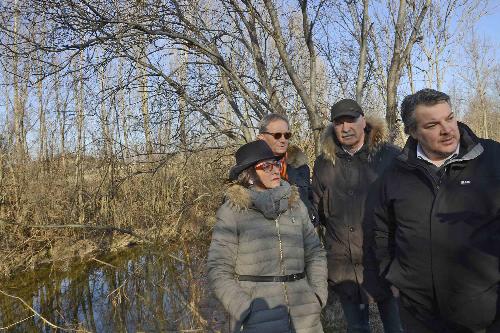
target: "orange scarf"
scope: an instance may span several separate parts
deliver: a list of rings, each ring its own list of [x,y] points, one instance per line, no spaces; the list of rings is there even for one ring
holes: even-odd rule
[[[287,153],[285,153],[285,154],[281,159],[280,161],[281,163],[280,177],[285,180],[288,181],[287,169],[287,165],[286,161]]]

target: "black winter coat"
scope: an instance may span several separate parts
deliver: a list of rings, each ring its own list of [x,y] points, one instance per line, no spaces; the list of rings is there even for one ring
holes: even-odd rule
[[[437,315],[443,320],[473,330],[483,329],[499,318],[500,244],[500,144],[491,140],[478,139],[467,126],[459,123],[461,136],[459,157],[440,167],[441,173],[434,177],[427,163],[416,158],[416,141],[410,137],[402,153],[381,180],[380,190],[375,206],[374,220],[367,224],[369,229],[371,222],[375,224],[375,242],[370,244],[381,263],[381,271],[388,280],[399,289],[408,307]]]
[[[400,152],[396,147],[385,143],[385,129],[381,121],[367,120],[365,143],[361,150],[352,156],[346,153],[338,143],[332,125],[326,129],[322,141],[322,154],[317,158],[314,166],[312,186],[313,190],[313,203],[318,212],[320,221],[325,230],[324,243],[327,251],[329,283],[341,298],[354,303],[365,304],[388,297],[390,293],[388,286],[378,279],[378,268],[375,264],[375,271],[365,274],[364,270],[362,221],[364,217],[365,198],[371,185]],[[370,294],[362,285],[365,279],[372,280],[370,284],[372,288]]]
[[[307,208],[311,223],[315,226],[319,225],[319,220],[317,216],[317,213],[312,203],[312,191],[310,177],[310,169],[307,163],[307,157],[302,150],[296,146],[290,145],[287,151],[287,156],[286,160],[287,166],[287,181],[292,185],[297,186],[301,199]]]

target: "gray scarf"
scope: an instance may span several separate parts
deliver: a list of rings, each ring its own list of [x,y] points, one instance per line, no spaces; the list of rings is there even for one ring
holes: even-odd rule
[[[269,189],[262,191],[257,191],[253,188],[250,188],[252,203],[252,208],[253,208],[261,212],[268,219],[275,219],[284,212],[288,209],[288,203],[291,192],[291,188],[289,183],[283,180],[279,186],[273,189]]]

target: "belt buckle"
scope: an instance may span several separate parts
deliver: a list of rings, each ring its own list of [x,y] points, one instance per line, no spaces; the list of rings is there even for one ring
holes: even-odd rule
[[[298,274],[294,273],[296,274],[292,274],[292,279],[290,280],[294,281],[297,280],[298,276]]]

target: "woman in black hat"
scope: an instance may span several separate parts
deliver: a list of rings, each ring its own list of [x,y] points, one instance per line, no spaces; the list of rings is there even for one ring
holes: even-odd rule
[[[320,320],[320,312],[327,299],[326,264],[325,253],[310,221],[307,209],[300,199],[297,188],[280,179],[280,164],[267,144],[260,140],[244,144],[235,154],[236,164],[230,171],[230,178],[233,182],[226,192],[225,201],[217,212],[217,219],[208,256],[208,274],[210,286],[231,316],[231,332],[270,332],[274,333],[287,332],[323,332]]]

